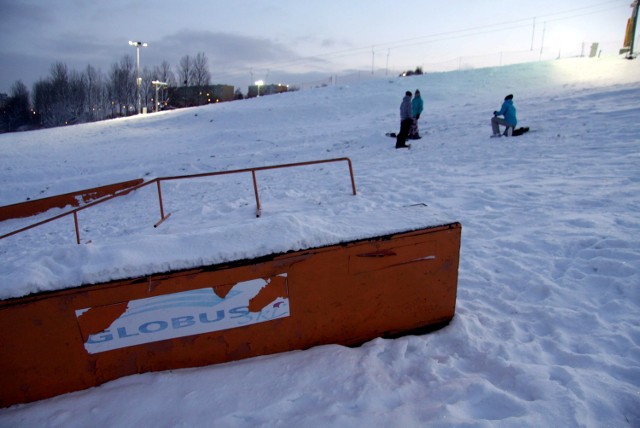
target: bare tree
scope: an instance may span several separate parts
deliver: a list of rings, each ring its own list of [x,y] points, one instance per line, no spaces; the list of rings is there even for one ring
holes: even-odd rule
[[[134,72],[134,61],[130,55],[125,55],[119,63],[112,64],[109,80],[110,92],[112,99],[114,110],[118,112],[117,115],[126,115],[129,110],[133,107],[136,93],[136,76]]]
[[[51,119],[53,99],[54,100],[53,86],[50,81],[44,80],[38,80],[33,87],[33,105],[42,126],[57,126]]]
[[[124,55],[120,61],[113,64],[108,74],[104,74],[89,64],[80,72],[69,70],[63,62],[57,62],[51,65],[49,77],[36,82],[33,87],[32,100],[34,112],[30,111],[28,91],[22,82],[16,82],[13,95],[8,98],[0,113],[0,130],[14,129],[22,122],[38,123],[47,127],[97,120],[127,114],[135,110],[136,98],[136,76],[134,60],[131,55]],[[159,100],[166,100],[170,91],[173,98],[181,100],[176,105],[195,105],[205,103],[208,95],[205,91],[211,80],[207,58],[204,52],[200,52],[194,57],[187,55],[181,58],[176,75],[165,60],[159,66],[142,69],[141,97],[147,107],[151,106],[156,93],[151,81],[159,80],[169,85],[159,87],[158,96]]]
[[[84,80],[86,84],[85,92],[86,94],[86,100],[87,116],[89,121],[99,120],[104,118],[103,103],[101,98],[102,92],[102,87],[104,84],[101,73],[92,66],[87,64],[84,74]]]
[[[207,101],[206,87],[209,83],[211,76],[208,67],[208,61],[206,56],[203,52],[199,52],[193,62],[192,75],[192,84],[195,88],[196,100],[196,104],[199,105],[203,104]]]
[[[181,58],[178,71],[178,76],[180,80],[180,84],[184,86],[191,86],[192,82],[193,66],[193,61],[189,55],[186,55]]]
[[[68,70],[66,65],[60,62],[52,64],[50,71],[50,78],[46,80],[39,80],[34,86],[34,107],[39,115],[42,125],[46,127],[52,127],[66,124],[73,119],[73,114],[71,111],[71,90]]]
[[[108,117],[108,112],[111,105],[111,101],[107,94],[108,85],[105,77],[102,71],[98,70],[96,77],[92,98],[94,101],[93,107],[89,107],[92,108],[94,120],[103,120]]]
[[[166,61],[163,61],[160,65],[155,67],[153,73],[154,79],[162,82],[167,83],[167,86],[161,86],[158,90],[158,94],[159,102],[163,103],[167,99],[168,91],[168,87],[176,87],[176,79],[174,73],[172,72],[170,64]]]
[[[66,64],[60,62],[56,62],[51,67],[50,71],[51,77],[50,81],[51,85],[50,90],[53,95],[50,104],[49,119],[53,124],[48,126],[59,126],[65,124],[67,119],[66,108],[66,101],[68,94],[69,81],[68,70]]]
[[[144,67],[141,75],[142,83],[140,89],[141,90],[142,108],[147,107],[147,109],[153,111],[152,105],[153,107],[152,99],[155,95],[152,83],[151,83],[154,79],[152,70],[148,67]]]
[[[68,80],[69,76],[68,69],[65,63],[57,62],[52,65],[50,69],[51,81],[52,84],[57,85],[58,92],[63,93],[67,88]]]
[[[1,124],[0,128],[5,131],[14,131],[18,130],[22,127],[28,125],[31,121],[31,115],[29,107],[29,92],[25,84],[20,79],[13,84],[10,96],[0,112]]]
[[[209,71],[208,64],[208,60],[206,56],[203,52],[199,52],[196,56],[195,60],[193,61],[192,74],[192,85],[200,88],[208,85],[210,81],[211,75]]]
[[[166,83],[170,86],[176,86],[176,79],[174,73],[172,72],[170,64],[166,61],[164,61],[155,69],[156,75],[156,79]]]
[[[65,106],[67,110],[68,116],[67,123],[78,123],[85,122],[86,104],[86,84],[83,74],[74,70],[69,73],[69,79],[68,98]]]

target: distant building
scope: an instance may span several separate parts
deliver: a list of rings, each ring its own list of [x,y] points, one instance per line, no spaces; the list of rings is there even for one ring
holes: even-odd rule
[[[259,95],[261,96],[265,95],[269,95],[281,93],[288,92],[290,86],[281,84],[268,84],[266,85],[261,85],[259,88]],[[250,98],[258,96],[258,85],[250,85],[248,91],[247,98]]]
[[[200,95],[206,98],[206,103],[225,102],[234,100],[234,86],[221,84],[211,85],[207,86],[205,91]]]
[[[234,86],[222,84],[210,85],[201,87],[187,86],[169,88],[169,97],[168,104],[175,107],[181,107],[196,106],[234,100]]]

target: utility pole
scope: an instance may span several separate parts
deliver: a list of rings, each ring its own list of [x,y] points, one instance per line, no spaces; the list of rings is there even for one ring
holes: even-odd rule
[[[535,28],[536,24],[536,19],[534,16],[533,21],[532,37],[531,40],[531,46],[530,50],[533,51],[534,45]]]
[[[540,59],[541,61],[542,57],[544,47],[544,43],[546,28],[546,20],[544,23],[542,34],[542,38],[540,50]]]
[[[375,53],[374,46],[372,46],[372,65],[371,74],[374,75],[374,63]]]
[[[388,49],[387,58],[386,56],[386,61],[385,76],[389,75],[388,74],[389,57],[390,55],[390,49]]]

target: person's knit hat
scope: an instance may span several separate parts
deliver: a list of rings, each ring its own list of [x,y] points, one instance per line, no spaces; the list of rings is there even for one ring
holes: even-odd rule
[[[405,94],[407,96],[412,96],[412,95],[411,91],[406,91]]]
[[[513,98],[513,94],[510,94],[505,97],[505,101],[508,100],[514,99]]]

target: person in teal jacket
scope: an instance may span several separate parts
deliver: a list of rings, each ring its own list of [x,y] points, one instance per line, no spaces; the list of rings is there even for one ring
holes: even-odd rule
[[[501,137],[499,125],[502,125],[506,127],[504,134],[506,136],[511,136],[514,129],[517,124],[516,109],[513,103],[513,95],[509,93],[505,98],[501,108],[499,111],[494,111],[494,115],[491,120],[492,129],[493,131],[493,137]],[[500,118],[499,116],[503,116],[505,118]]]
[[[419,134],[418,123],[417,123],[423,110],[423,101],[419,90],[416,90],[414,97],[412,101],[412,114],[413,122],[410,129],[409,134],[409,139],[419,139],[421,138]]]

